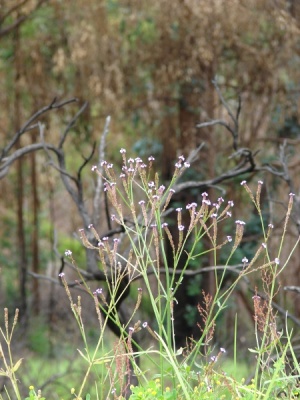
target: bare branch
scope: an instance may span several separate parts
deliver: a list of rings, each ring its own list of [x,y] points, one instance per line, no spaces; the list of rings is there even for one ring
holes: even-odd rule
[[[81,180],[81,174],[84,168],[91,160],[95,152],[96,147],[96,143],[94,142],[90,153],[87,158],[83,156],[84,161],[83,162],[79,168],[77,174],[78,180]]]
[[[106,138],[109,132],[109,127],[111,119],[111,117],[107,116],[104,127],[99,146],[99,154],[98,169],[100,173],[101,174],[97,174],[97,183],[96,185],[93,206],[93,219],[96,226],[98,226],[99,221],[100,217],[100,199],[103,186],[103,181],[102,177],[103,171],[103,166],[101,165],[101,161],[103,161],[105,157],[105,152]]]
[[[3,163],[0,168],[0,179],[4,177],[7,173],[12,163],[18,159],[29,153],[44,149],[46,147],[48,148],[47,149],[52,151],[56,153],[56,154],[59,153],[57,147],[49,143],[34,143],[36,144],[31,144],[29,145],[16,150],[11,156],[7,157],[2,160]]]
[[[41,141],[44,146],[44,149],[49,158],[48,164],[60,173],[65,175],[76,184],[77,183],[76,178],[72,176],[66,171],[61,169],[55,162],[50,151],[49,150],[45,141],[44,138],[45,125],[40,123],[38,123],[40,132]]]
[[[209,126],[220,125],[226,128],[231,134],[233,138],[233,148],[236,152],[238,149],[238,145],[239,123],[239,119],[241,108],[241,96],[238,97],[238,105],[237,110],[235,116],[230,108],[228,104],[225,100],[217,83],[216,80],[213,80],[212,83],[224,108],[225,108],[233,124],[234,128],[231,127],[226,121],[218,119],[219,120],[214,120],[198,124],[195,126],[198,128],[208,127]]]
[[[6,13],[1,16],[0,21],[0,25],[2,25],[6,18],[10,16],[11,14],[15,12],[29,1],[30,0],[23,0],[9,9]]]
[[[287,150],[287,142],[285,139],[282,144],[279,148],[279,162],[281,167],[280,171],[272,165],[265,165],[260,169],[265,169],[275,176],[277,176],[287,183],[290,193],[296,194],[296,190],[294,182],[290,174]],[[293,209],[291,217],[295,224],[299,233],[300,233],[300,198],[299,194],[295,195]]]
[[[251,151],[248,149],[239,149],[239,155],[241,155],[241,160],[240,164],[236,167],[212,179],[207,180],[203,181],[192,181],[184,182],[174,185],[173,189],[177,192],[188,189],[193,188],[200,188],[211,187],[226,180],[239,176],[243,175],[243,174],[255,171],[256,166]]]
[[[0,38],[12,32],[13,31],[27,20],[32,14],[33,13],[45,3],[50,0],[40,0],[37,4],[33,10],[32,10],[27,14],[22,15],[15,20],[14,22],[0,30]],[[23,0],[23,1],[10,9],[8,11],[1,19],[0,24],[2,24],[6,18],[10,16],[13,12],[17,11],[24,5],[29,1],[27,0]]]
[[[300,287],[296,286],[285,286],[282,288],[286,291],[290,291],[295,292],[300,294]]]
[[[20,130],[16,133],[15,133],[13,137],[7,145],[2,151],[0,155],[0,161],[5,157],[7,156],[9,152],[23,134],[29,130],[33,130],[33,122],[35,121],[41,116],[51,110],[55,109],[59,109],[67,105],[78,101],[77,100],[76,98],[72,98],[61,102],[62,103],[56,103],[56,98],[54,98],[52,102],[47,106],[44,107],[40,109],[35,113],[28,119]]]
[[[60,141],[58,145],[58,148],[62,148],[63,145],[66,139],[67,135],[70,130],[76,123],[81,114],[82,114],[87,107],[88,106],[88,102],[85,102],[75,115],[70,121],[67,126],[62,135]]]
[[[212,82],[217,92],[222,104],[227,111],[234,125],[234,129],[229,131],[231,131],[233,135],[233,146],[234,150],[238,150],[238,143],[239,125],[238,121],[241,109],[241,98],[239,95],[238,100],[238,107],[236,112],[236,116],[234,116],[234,115],[225,99],[224,99],[216,80],[213,80]]]
[[[225,121],[221,120],[213,120],[211,121],[210,121],[202,123],[196,125],[197,128],[202,128],[210,126],[219,125],[223,126],[233,135],[235,135],[235,133],[232,129]]]

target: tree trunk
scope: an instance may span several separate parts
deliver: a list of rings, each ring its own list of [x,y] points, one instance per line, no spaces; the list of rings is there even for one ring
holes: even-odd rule
[[[27,270],[27,264],[26,243],[25,236],[24,213],[24,186],[23,159],[20,157],[17,161],[17,246],[19,261],[19,305],[21,321],[26,325],[27,317],[27,296],[26,292]],[[21,68],[20,39],[19,30],[18,26],[14,32],[14,52],[15,56],[14,60],[15,78],[14,117],[13,127],[16,132],[20,129],[21,123],[21,90],[20,86]],[[21,147],[21,139],[16,145],[18,149]]]
[[[32,271],[37,274],[39,273],[39,251],[38,240],[39,236],[38,229],[38,216],[39,208],[38,185],[38,178],[36,168],[36,153],[32,151],[31,156],[31,178],[32,200]],[[32,297],[33,313],[38,316],[40,309],[39,279],[32,279]],[[36,141],[35,135],[32,135],[32,143],[35,143]]]

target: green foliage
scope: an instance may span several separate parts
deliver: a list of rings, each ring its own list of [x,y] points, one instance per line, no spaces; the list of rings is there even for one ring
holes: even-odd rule
[[[133,151],[141,157],[147,157],[147,158],[152,155],[156,156],[154,157],[161,156],[163,149],[161,143],[156,140],[157,139],[151,138],[143,138],[137,141],[136,141],[133,147]]]
[[[29,396],[24,400],[46,400],[45,397],[41,397],[41,396],[38,392],[37,394],[33,386],[30,386],[29,391]]]
[[[154,399],[161,400],[177,400],[181,397],[178,397],[178,393],[176,389],[171,390],[168,386],[162,391],[160,379],[155,380],[149,381],[147,385],[141,386],[131,387],[132,395],[130,396],[130,400],[150,400]]]
[[[45,322],[38,318],[32,318],[31,320],[30,329],[28,335],[28,345],[29,349],[40,355],[44,357],[48,356],[50,348],[49,337],[49,329]]]
[[[81,243],[77,240],[73,238],[68,237],[65,235],[60,235],[58,249],[61,254],[64,254],[65,249],[70,249],[76,258],[78,265],[80,265],[84,266],[86,261],[85,259],[85,255],[82,251],[82,247]]]

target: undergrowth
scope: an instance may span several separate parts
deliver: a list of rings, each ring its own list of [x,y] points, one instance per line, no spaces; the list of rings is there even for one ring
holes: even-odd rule
[[[80,229],[82,244],[98,254],[100,266],[106,285],[91,291],[70,250],[66,250],[66,255],[77,269],[82,288],[90,294],[98,318],[99,334],[96,347],[90,345],[82,317],[83,312],[80,295],[75,300],[69,286],[67,273],[61,272],[60,277],[83,340],[83,348],[77,350],[87,365],[81,382],[70,382],[70,395],[76,399],[90,399],[88,383],[92,373],[96,375],[94,399],[132,399],[194,400],[207,399],[253,399],[294,398],[298,397],[299,364],[292,345],[292,334],[287,325],[279,330],[277,313],[273,306],[273,301],[280,288],[279,277],[287,266],[292,253],[283,263],[281,257],[293,204],[293,194],[289,195],[286,214],[278,247],[268,248],[273,230],[272,224],[265,225],[260,202],[263,182],[259,181],[254,193],[244,180],[242,185],[255,209],[260,220],[263,239],[250,260],[243,258],[239,265],[231,265],[235,253],[241,244],[245,228],[245,222],[241,220],[232,221],[233,201],[221,198],[211,199],[207,193],[202,193],[200,204],[192,203],[186,205],[185,209],[177,208],[175,228],[167,223],[175,187],[181,175],[190,166],[183,156],[179,157],[172,180],[166,188],[154,171],[152,156],[146,164],[139,158],[127,159],[125,150],[121,149],[123,164],[121,175],[111,164],[104,161],[91,169],[104,181],[103,187],[110,204],[110,217],[115,229],[111,236],[101,237],[91,224],[88,231]],[[253,294],[252,301],[256,347],[247,349],[256,362],[251,379],[247,381],[241,380],[223,370],[221,360],[227,357],[225,348],[216,348],[214,340],[217,318],[223,314],[234,291],[241,282],[248,282],[251,275],[262,281],[262,292]],[[203,304],[198,304],[197,311],[203,320],[200,339],[187,338],[186,347],[177,349],[174,322],[174,308],[180,300],[176,295],[190,265],[208,253],[212,254],[215,283],[215,293],[203,293]],[[10,329],[7,309],[5,309],[5,327],[1,329],[0,354],[1,365],[0,376],[5,377],[5,393],[8,399],[22,399],[18,385],[22,375],[21,360],[13,361],[12,340],[18,317],[17,311]],[[140,282],[135,305],[131,310],[127,309],[126,323],[121,317],[120,305],[135,281]],[[111,350],[104,346],[104,333],[113,323],[119,333]],[[146,293],[152,317],[147,321],[139,320],[139,310]],[[232,363],[236,365],[238,320],[242,317],[237,315],[234,331],[233,356]],[[43,399],[42,394],[32,386],[26,399]],[[228,272],[233,273],[235,278],[224,286],[225,278]],[[184,213],[189,214],[189,224],[183,225]],[[217,265],[221,255],[226,261],[221,268]],[[232,236],[224,234],[224,226],[233,231]],[[172,264],[167,253],[167,247],[172,251]],[[140,341],[141,330],[147,340]],[[185,266],[180,265],[184,255]],[[299,238],[295,243],[293,249],[299,244]]]

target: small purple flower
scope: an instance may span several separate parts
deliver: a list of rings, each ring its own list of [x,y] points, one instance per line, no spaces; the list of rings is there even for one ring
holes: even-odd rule
[[[266,243],[262,243],[262,246],[265,250],[267,247]]]
[[[243,263],[248,263],[248,260],[245,256],[242,260]]]
[[[232,215],[233,214],[229,211],[227,211],[226,214],[228,217],[231,217]]]
[[[148,161],[153,161],[156,159],[152,156],[150,156],[149,158],[148,156]]]
[[[65,252],[65,256],[71,256],[72,255],[72,251],[70,250],[66,250]]]
[[[221,197],[219,197],[218,200],[219,203],[223,203],[224,201],[225,200]]]
[[[259,180],[258,183],[259,185],[263,185],[263,181],[261,180]]]
[[[211,205],[211,201],[207,199],[204,198],[202,201],[202,203],[203,203],[209,206]]]
[[[211,218],[217,218],[218,217],[217,213],[213,213],[212,215],[211,213]]]
[[[119,243],[120,241],[120,239],[116,238],[113,239],[114,243]]]
[[[231,199],[229,202],[228,200],[228,205],[231,207],[235,206],[234,205],[234,203]]]
[[[178,161],[179,160],[182,162],[186,161],[185,160],[184,156],[182,155],[178,157]]]
[[[128,328],[130,332],[134,332],[134,328],[132,327],[130,327]]]
[[[179,207],[177,208],[176,209],[177,212],[181,212],[182,210],[183,209]]]
[[[126,149],[122,148],[121,147],[120,152],[121,154],[125,154],[126,153]]]
[[[275,228],[273,227],[275,226],[271,223],[267,226],[271,229]]]
[[[178,169],[179,169],[183,166],[182,165],[180,162],[176,162],[178,163],[175,163],[175,167]]]
[[[186,228],[182,225],[179,225],[178,228],[179,231],[182,231]]]
[[[113,167],[113,165],[114,164],[111,163],[107,164],[107,168],[110,169],[114,168]]]
[[[61,278],[65,276],[65,275],[63,272],[59,273],[58,277],[59,276]]]
[[[217,361],[217,357],[215,356],[213,356],[210,358],[212,362],[216,362]]]
[[[208,193],[207,192],[203,192],[202,195],[202,197],[207,197],[208,195]]]
[[[251,298],[254,300],[259,300],[262,298],[260,296],[256,295],[255,295]]]
[[[246,185],[247,181],[246,183],[246,180],[244,180],[240,183],[242,186]]]
[[[220,352],[225,353],[226,353],[226,352],[225,348],[221,347],[220,350]]]
[[[95,172],[93,171],[97,170],[97,166],[95,164],[93,167],[92,165],[91,171]]]
[[[275,258],[275,260],[274,261],[277,266],[278,264],[279,266],[280,262],[279,258]]]
[[[240,220],[236,220],[235,223],[239,225],[245,225],[246,223],[245,222]]]
[[[101,161],[100,166],[103,167],[105,165],[107,165],[107,161]]]
[[[291,192],[292,193],[289,193],[290,198],[291,197],[294,197],[295,195],[295,194]]]
[[[111,220],[114,221],[116,218],[115,214],[112,214],[111,216]]]
[[[190,167],[190,163],[186,162],[185,161],[184,166],[185,168],[189,168]]]
[[[103,236],[102,241],[108,241],[109,239],[109,237],[104,237]]]
[[[231,236],[227,236],[228,243],[229,242],[233,241],[232,240],[232,237]]]
[[[146,328],[148,325],[147,321],[146,323],[145,321],[142,325],[143,328]]]
[[[134,159],[133,158],[129,158],[128,161],[129,163],[133,163],[134,161]]]
[[[155,187],[155,183],[152,181],[151,180],[148,184],[148,185],[150,188],[154,188]]]
[[[161,226],[162,228],[166,228],[168,225],[168,223],[164,222]]]
[[[145,201],[144,200],[140,200],[139,203],[139,205],[145,205]]]
[[[89,229],[93,228],[93,224],[89,224],[88,227]]]

